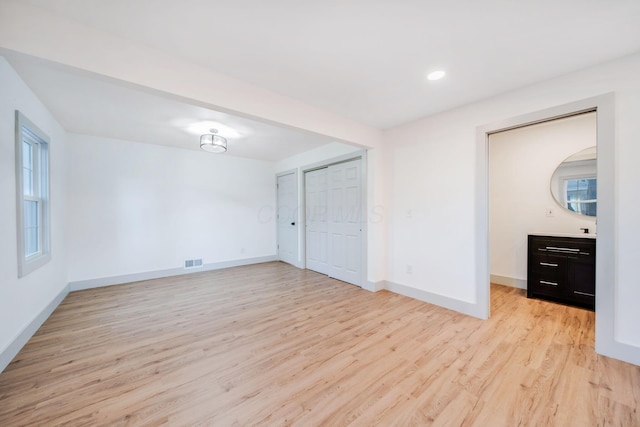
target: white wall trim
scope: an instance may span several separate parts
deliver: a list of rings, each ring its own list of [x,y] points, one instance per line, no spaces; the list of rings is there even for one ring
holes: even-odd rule
[[[501,285],[513,287],[521,289],[527,289],[527,280],[523,279],[519,279],[510,277],[491,274],[490,277],[490,282]]]
[[[308,172],[313,170],[327,167],[335,164],[347,162],[353,160],[360,158],[364,160],[366,157],[367,149],[362,149],[351,152],[324,160],[301,166],[300,169],[302,173]]]
[[[277,172],[276,175],[276,184],[277,182],[277,177],[283,176],[291,174],[296,174],[298,169],[294,168],[293,169],[289,169],[285,171]]]
[[[0,354],[0,372],[2,372],[10,363],[29,340],[49,317],[58,306],[65,298],[69,292],[69,285],[65,286],[51,302],[45,306],[41,312],[28,324],[21,330],[11,342]]]
[[[477,304],[468,302],[438,294],[418,289],[408,286],[388,281],[387,280],[384,288],[392,292],[435,305],[471,316],[479,318],[482,318],[482,307]]]
[[[76,281],[69,283],[69,292],[73,291],[96,288],[133,282],[175,276],[197,273],[204,271],[216,270],[226,268],[256,264],[275,261],[279,260],[276,255],[251,258],[204,264],[202,268],[191,268],[187,269],[181,268],[176,268],[115,276]]]
[[[382,280],[383,281],[374,282],[370,281],[366,281],[365,280],[362,286],[362,289],[372,292],[377,292],[386,289],[386,281]]]

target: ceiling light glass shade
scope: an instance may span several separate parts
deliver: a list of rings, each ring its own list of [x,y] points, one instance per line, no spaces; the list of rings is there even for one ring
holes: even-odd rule
[[[223,137],[218,135],[212,134],[205,134],[200,136],[200,148],[206,151],[214,153],[223,153],[227,151],[227,140]]]
[[[437,70],[432,72],[427,75],[427,79],[431,81],[435,81],[440,79],[442,78],[446,75],[445,71],[441,70]]]

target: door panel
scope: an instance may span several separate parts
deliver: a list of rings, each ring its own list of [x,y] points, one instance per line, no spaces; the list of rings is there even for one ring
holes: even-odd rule
[[[355,235],[347,235],[346,238],[346,255],[345,266],[346,270],[350,273],[359,273],[360,269],[360,255],[361,251],[360,240],[359,236]]]
[[[348,162],[329,166],[329,184],[330,202],[328,207],[330,220],[328,225],[331,236],[328,249],[329,263],[329,276],[360,286],[362,270],[362,214],[361,159]]]
[[[345,247],[345,240],[344,235],[336,233],[331,233],[331,241],[329,247],[331,248],[329,254],[330,265],[333,271],[337,269],[344,269],[345,254],[346,256]]]
[[[327,197],[328,185],[328,169],[326,168],[305,173],[306,223],[306,268],[328,275],[329,266],[328,268],[328,201]]]
[[[278,246],[278,256],[280,260],[295,265],[297,264],[298,243],[297,228],[297,217],[298,209],[296,181],[296,175],[292,173],[277,177],[277,199],[278,203],[277,214]]]

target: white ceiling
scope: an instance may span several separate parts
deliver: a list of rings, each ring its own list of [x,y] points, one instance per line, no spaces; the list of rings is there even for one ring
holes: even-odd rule
[[[333,142],[326,137],[290,129],[220,112],[143,90],[139,88],[123,86],[122,82],[117,82],[23,55],[8,54],[7,59],[44,104],[49,108],[63,127],[74,133],[164,145],[199,150],[199,136],[214,128],[228,140],[228,154],[236,156],[275,161]]]
[[[287,0],[23,0],[82,23],[177,56],[253,84],[383,129],[618,57],[640,51],[640,0],[470,0],[448,1],[416,0],[327,0],[321,1]],[[179,135],[158,123],[158,117],[200,117],[251,128],[255,138],[266,129],[252,127],[241,119],[176,102],[85,76],[80,78],[67,70],[37,69],[41,66],[26,63],[15,65],[27,82],[68,128],[88,134],[91,128],[129,139],[152,138],[156,143]],[[426,82],[425,73],[440,68],[447,70],[447,77],[440,82]],[[306,135],[310,147],[321,143],[316,136]],[[94,92],[102,102],[97,105]]]

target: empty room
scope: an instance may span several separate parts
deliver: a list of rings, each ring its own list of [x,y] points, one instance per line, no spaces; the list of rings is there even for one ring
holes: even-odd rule
[[[254,425],[339,426],[640,426],[640,283],[635,267],[640,259],[640,208],[635,187],[640,179],[640,3],[636,0],[539,2],[336,1],[0,0],[0,426],[235,426]]]

